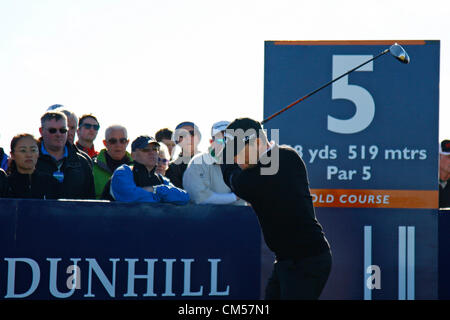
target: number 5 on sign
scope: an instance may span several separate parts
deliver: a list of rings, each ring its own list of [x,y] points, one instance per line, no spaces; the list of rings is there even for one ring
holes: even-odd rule
[[[348,75],[332,84],[332,99],[344,99],[349,100],[354,103],[356,107],[356,111],[352,118],[341,120],[328,115],[328,130],[336,133],[347,134],[352,134],[362,131],[368,127],[374,118],[375,110],[375,103],[370,93],[364,88],[360,86],[348,84]],[[333,79],[362,63],[372,58],[372,55],[333,55],[332,66],[333,64],[332,77]],[[373,71],[373,63],[370,62],[355,71]]]

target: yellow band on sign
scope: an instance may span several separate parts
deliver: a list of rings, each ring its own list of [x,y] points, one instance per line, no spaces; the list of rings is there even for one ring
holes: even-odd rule
[[[311,189],[311,194],[313,198],[314,207],[349,207],[372,208],[406,208],[429,209],[438,209],[438,191],[422,190],[375,190],[353,189]]]

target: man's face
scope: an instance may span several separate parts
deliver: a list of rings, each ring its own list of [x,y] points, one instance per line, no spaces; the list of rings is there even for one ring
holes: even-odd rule
[[[99,128],[99,124],[98,123],[95,119],[88,117],[83,120],[83,122],[77,132],[78,132],[78,138],[84,141],[94,142],[97,136]]]
[[[212,140],[211,145],[214,150],[216,155],[218,155],[223,149],[225,145],[224,138],[224,136],[222,132],[219,132],[214,136]]]
[[[154,143],[150,143],[144,148],[139,148],[134,151],[133,151],[132,155],[134,160],[140,163],[148,168],[152,168],[158,164],[159,150],[160,149],[158,144]]]
[[[169,150],[169,154],[172,155],[172,151],[175,147],[176,146],[175,142],[170,139],[162,139],[162,143],[163,143],[167,146]]]
[[[111,157],[112,159],[117,160],[121,160],[126,154],[126,149],[129,141],[122,130],[112,130],[103,142],[106,148],[107,152]]]
[[[49,150],[54,151],[59,151],[63,149],[66,143],[68,134],[67,131],[67,123],[65,119],[60,119],[58,120],[53,119],[47,120],[44,124],[44,126],[40,128],[40,132],[44,142],[45,147]]]
[[[195,150],[199,142],[199,138],[198,135],[195,135],[194,128],[191,126],[184,126],[178,129],[179,131],[180,129],[181,134],[178,138],[178,143],[183,150],[184,153],[190,153],[192,154]]]
[[[68,120],[68,132],[67,141],[71,144],[73,145],[74,143],[75,135],[77,127],[77,124],[74,117],[69,117]]]
[[[450,155],[446,155],[440,154],[440,158],[439,163],[440,170],[447,174],[450,173]]]
[[[237,163],[240,168],[244,170],[256,166],[257,161],[258,157],[258,151],[259,139],[257,139],[245,144],[245,146],[234,158],[235,163]]]

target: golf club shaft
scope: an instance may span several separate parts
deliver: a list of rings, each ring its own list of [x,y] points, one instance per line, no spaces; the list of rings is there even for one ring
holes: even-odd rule
[[[319,88],[311,92],[297,100],[293,102],[284,108],[268,117],[261,122],[261,124],[265,124],[266,123],[270,120],[282,113],[286,111],[297,104],[309,97],[328,86],[334,82],[342,78],[347,75],[363,66],[372,61],[389,52],[389,49],[386,49],[376,56],[372,58],[352,69],[338,77],[330,81]]]

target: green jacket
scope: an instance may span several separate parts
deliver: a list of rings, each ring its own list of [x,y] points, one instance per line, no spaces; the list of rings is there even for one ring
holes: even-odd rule
[[[98,156],[93,159],[94,166],[93,167],[93,173],[94,177],[95,189],[96,199],[100,199],[105,186],[109,180],[113,173],[107,165],[105,155],[107,149],[102,149],[98,155]],[[131,155],[127,151],[126,153],[127,157],[132,161]]]

